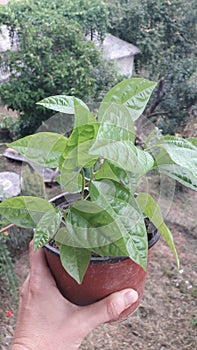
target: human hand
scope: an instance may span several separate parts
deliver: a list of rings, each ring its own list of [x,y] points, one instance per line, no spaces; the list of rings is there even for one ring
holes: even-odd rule
[[[46,262],[43,249],[40,249],[36,252],[33,251],[33,244],[31,241],[30,246],[30,272],[21,289],[18,315],[15,334],[11,350],[66,350],[64,349],[74,350],[78,349],[84,337],[93,329],[100,324],[117,319],[120,314],[128,307],[132,305],[138,298],[137,292],[129,289],[114,293],[102,300],[91,305],[80,307],[71,303],[63,297],[57,288],[54,278],[51,274]]]

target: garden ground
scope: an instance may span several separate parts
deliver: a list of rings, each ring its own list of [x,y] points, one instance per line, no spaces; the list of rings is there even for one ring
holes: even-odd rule
[[[181,264],[181,271],[177,270],[174,259],[169,249],[162,239],[158,242],[153,251],[144,296],[141,305],[137,311],[124,322],[112,325],[106,324],[98,327],[86,338],[81,346],[81,350],[153,350],[195,350],[197,342],[197,316],[196,312],[197,308],[197,285],[195,285],[197,278],[197,263],[196,258],[197,248],[196,205],[197,194],[189,190],[184,190],[180,187],[174,196],[173,203],[167,217],[166,221],[173,233]],[[0,349],[4,350],[8,350],[13,335],[17,311],[17,307],[13,305],[8,294],[0,297],[0,318],[1,324]],[[28,258],[28,251],[25,251],[16,258],[15,267],[20,286],[27,275],[29,267]],[[17,163],[9,161],[3,158],[0,162],[0,171],[7,170],[20,172],[21,165]],[[163,196],[163,204],[168,206],[168,195]],[[6,312],[8,308],[13,312],[11,317],[6,317]],[[47,190],[49,197],[52,195],[53,189],[49,188]],[[168,190],[166,187],[166,195]]]

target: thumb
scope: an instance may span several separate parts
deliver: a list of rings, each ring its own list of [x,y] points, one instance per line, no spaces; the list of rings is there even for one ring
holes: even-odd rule
[[[136,291],[131,289],[126,289],[121,291],[116,292],[97,302],[88,306],[82,308],[82,312],[83,316],[87,321],[86,325],[87,329],[83,331],[87,334],[93,329],[100,324],[111,321],[116,320],[120,315],[123,311],[135,303],[138,299],[138,295]]]

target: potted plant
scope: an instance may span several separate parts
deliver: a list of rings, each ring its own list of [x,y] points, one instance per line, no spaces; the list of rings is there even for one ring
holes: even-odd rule
[[[148,193],[137,191],[140,180],[145,174],[155,171],[166,174],[192,190],[197,190],[197,140],[193,138],[185,139],[169,136],[153,138],[151,134],[142,146],[137,147],[135,143],[135,123],[144,110],[156,83],[140,78],[132,78],[119,83],[108,92],[101,103],[96,116],[91,113],[86,104],[76,97],[63,95],[46,98],[37,104],[59,112],[69,114],[71,119],[74,117],[72,134],[68,137],[57,133],[43,132],[25,137],[9,145],[29,160],[43,167],[58,168],[60,174],[57,179],[64,193],[64,205],[59,207],[62,197],[57,197],[53,203],[39,197],[23,196],[12,198],[0,203],[0,213],[10,222],[22,227],[34,229],[34,250],[44,247],[47,259],[61,292],[70,300],[81,305],[87,304],[97,300],[116,290],[131,287],[138,291],[139,299],[134,306],[120,317],[124,317],[138,307],[143,292],[147,268],[152,245],[158,240],[159,232],[167,242],[174,254],[178,267],[179,261],[171,232],[164,222],[159,208],[155,200]]]

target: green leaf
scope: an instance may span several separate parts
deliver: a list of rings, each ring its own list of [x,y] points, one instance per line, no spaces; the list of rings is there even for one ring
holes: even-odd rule
[[[143,112],[146,106],[152,92],[156,86],[156,83],[150,81],[142,78],[131,78],[133,79],[128,79],[121,82],[112,88],[105,96],[101,104],[98,114],[100,120],[111,103],[114,103],[118,105],[125,105],[128,109],[130,114],[133,121],[137,120]]]
[[[52,96],[44,99],[37,103],[39,105],[41,105],[49,109],[59,112],[69,114],[75,114],[75,102],[77,102],[83,107],[87,109],[88,109],[87,105],[81,100],[73,96],[61,95],[55,95],[57,96]]]
[[[27,136],[14,142],[10,143],[10,147],[14,149],[20,154],[24,156],[25,158],[38,165],[44,167],[54,168],[58,167],[59,158],[66,146],[67,142],[67,138],[59,134],[48,132],[42,132],[33,135]]]
[[[106,159],[117,167],[122,169],[133,173],[142,175],[149,171],[153,166],[154,162],[152,157],[149,153],[137,148],[134,144],[135,135],[133,123],[128,114],[127,110],[125,110],[125,106],[119,106],[113,103],[106,109],[106,110],[99,125],[99,128],[96,137],[96,139],[89,151],[89,154]]]
[[[28,196],[21,196],[17,197],[11,198],[1,203],[0,204],[0,215],[5,218],[9,222],[14,224],[20,227],[29,228],[35,228],[45,213],[52,210],[55,210],[52,204],[51,205],[48,201],[41,198]]]
[[[159,166],[159,172],[164,174],[174,179],[183,185],[193,190],[197,191],[197,176],[194,175],[189,169],[179,166],[175,164],[171,164],[167,165]]]
[[[132,143],[126,139],[121,139],[121,133],[119,133],[119,140],[117,135],[117,140],[110,140],[108,137],[108,133],[110,133],[110,126],[106,125],[103,129],[103,127],[99,128],[99,130],[95,141],[89,151],[89,155],[100,157],[106,159],[116,166],[122,169],[133,173],[142,175],[146,173],[151,170],[154,164],[154,161],[152,157],[149,153],[138,148]]]
[[[59,230],[56,235],[56,241],[60,244],[66,245],[73,246],[77,248],[84,248],[92,250],[94,248],[106,246],[120,239],[121,237],[121,233],[113,217],[104,209],[96,204],[96,203],[85,200],[80,200],[72,205],[70,209],[69,214],[64,227]]]
[[[116,181],[116,182],[120,182],[120,178],[116,175],[112,168],[113,165],[108,161],[106,160],[105,159],[99,170],[95,173],[94,178],[96,180],[106,179],[110,179]],[[123,171],[121,168],[120,171]],[[114,167],[115,169],[115,166]]]
[[[61,173],[60,180],[61,186],[67,191],[72,193],[77,192],[81,190],[82,180],[80,172],[83,167],[88,168],[97,161],[97,157],[90,155],[88,152],[97,134],[98,124],[94,123],[81,126],[74,129],[68,141],[64,151],[60,158],[59,167]]]
[[[107,245],[99,246],[101,247],[96,247],[92,248],[92,252],[96,253],[98,255],[103,256],[114,257],[112,256],[119,257],[128,257],[128,252],[125,246],[125,243],[122,238],[118,240]]]
[[[173,237],[169,229],[164,222],[159,208],[157,204],[151,196],[147,193],[142,192],[137,196],[137,200],[138,204],[145,216],[147,216],[149,219],[154,225],[162,235],[168,244],[173,253],[175,257],[178,268],[179,268],[179,261],[176,249],[174,244]]]
[[[134,197],[122,186],[116,182],[105,180],[107,181],[93,181],[90,186],[90,194],[92,201],[107,211],[113,219],[119,229],[121,241],[120,242],[116,241],[116,243],[120,249],[126,249],[129,257],[138,264],[145,270],[147,266],[147,257],[148,245],[147,234],[142,213],[139,209]]]
[[[86,103],[81,104],[81,100],[77,99],[74,99],[74,107],[75,109],[74,113],[75,115],[74,128],[76,128],[83,125],[94,123],[96,122],[96,118],[92,115],[88,108],[85,104]]]
[[[37,104],[41,105],[47,108],[58,112],[75,115],[74,128],[78,127],[78,126],[90,123],[97,121],[96,120],[90,112],[88,106],[80,99],[73,96],[59,95],[55,96],[53,96],[46,98],[39,102]]]
[[[193,137],[189,138],[186,139],[186,140],[191,143],[195,146],[197,147],[197,138]]]
[[[96,172],[94,176],[95,180],[108,179],[114,180],[114,181],[122,183],[131,193],[135,193],[137,185],[139,178],[137,175],[117,167],[111,163],[109,161],[105,160],[102,165],[100,169]]]
[[[128,140],[134,143],[135,139],[135,129],[133,121],[130,116],[130,114],[126,106],[113,103],[111,103],[105,111],[105,112],[100,121],[100,125],[99,132],[101,135],[102,129],[105,134],[105,128],[107,128],[108,136],[110,140],[114,140],[121,139]]]
[[[54,208],[51,210],[46,212],[42,217],[38,223],[35,230],[34,235],[34,250],[36,250],[41,247],[42,247],[50,241],[50,240],[55,234],[59,228],[61,222],[62,216],[61,212],[57,212]]]
[[[81,284],[83,280],[83,278],[88,267],[90,261],[91,253],[86,249],[81,249],[64,245],[60,245],[60,256],[61,262],[63,266],[69,275],[73,277],[79,284]]]
[[[161,173],[163,173],[175,179],[184,185],[196,191],[197,185],[197,147],[195,146],[195,142],[191,142],[188,140],[171,136],[166,136],[159,141],[156,146],[162,148],[162,150],[155,159],[155,163]]]
[[[155,168],[158,167],[165,165],[174,164],[175,164],[168,154],[165,149],[162,149],[157,155],[155,158],[155,160],[154,164]]]

